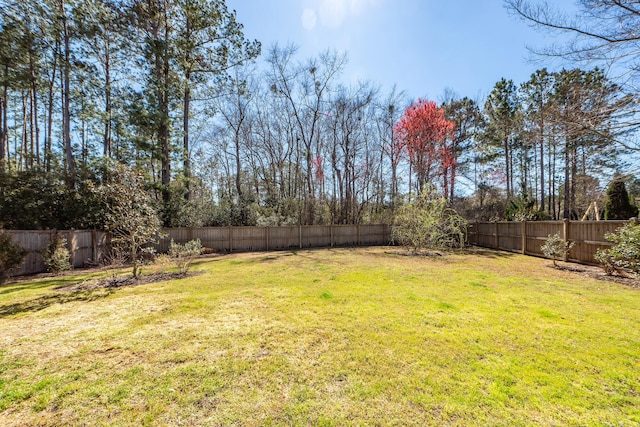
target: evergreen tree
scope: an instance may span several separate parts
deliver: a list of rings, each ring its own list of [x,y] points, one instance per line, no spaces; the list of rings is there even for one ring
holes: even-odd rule
[[[605,206],[605,220],[627,220],[627,219],[638,216],[638,208],[630,203],[629,197],[624,182],[620,179],[615,179],[608,188],[607,193],[607,200]]]

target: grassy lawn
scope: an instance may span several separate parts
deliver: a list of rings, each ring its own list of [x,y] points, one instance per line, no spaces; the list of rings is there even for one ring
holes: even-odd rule
[[[56,287],[86,279],[86,274],[0,286],[0,426],[48,425],[368,425],[640,426],[640,291],[617,284],[587,279],[577,274],[548,268],[550,261],[511,254],[488,252],[475,255],[413,258],[386,253],[384,248],[371,248],[228,255],[198,262],[194,268],[205,274],[185,279],[118,289],[62,293]]]

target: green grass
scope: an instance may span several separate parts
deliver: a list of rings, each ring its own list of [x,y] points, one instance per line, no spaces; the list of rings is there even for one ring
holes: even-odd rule
[[[0,426],[122,425],[382,425],[625,426],[640,425],[640,291],[550,268],[547,260],[493,252],[432,258],[399,256],[373,248],[228,255],[198,262],[193,268],[205,274],[185,279],[118,289],[64,294],[55,287],[87,279],[82,274],[0,286]]]

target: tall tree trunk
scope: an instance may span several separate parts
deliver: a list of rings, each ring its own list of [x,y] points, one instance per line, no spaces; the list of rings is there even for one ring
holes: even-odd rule
[[[59,55],[59,40],[57,37],[52,57],[53,61],[51,78],[49,82],[48,93],[48,104],[47,127],[47,131],[44,150],[45,162],[45,169],[47,173],[51,171],[52,141],[53,129],[54,93],[56,75]]]
[[[190,77],[190,73],[188,70],[185,76],[185,83],[183,107],[183,115],[184,113],[183,122],[183,165],[186,189],[185,196],[185,200],[190,200],[190,187],[191,171],[189,145],[189,126],[190,104],[191,98]]]
[[[8,84],[5,78],[5,82],[2,88],[3,91],[0,97],[0,174],[5,172],[5,156],[9,153],[8,146],[8,136],[7,113],[7,107],[8,109],[7,100]],[[5,77],[8,73],[8,67],[9,66],[5,65],[4,69]]]
[[[111,157],[112,122],[111,78],[110,74],[111,72],[110,68],[111,66],[110,62],[109,45],[107,44],[105,51],[105,60],[104,64],[105,68],[105,103],[104,126],[103,149],[103,155],[106,157]]]
[[[65,0],[60,0],[60,15],[62,22],[62,32],[64,51],[63,74],[63,109],[62,113],[63,125],[63,137],[68,176],[68,180],[67,184],[72,189],[75,185],[76,169],[72,149],[71,138],[70,95],[70,70],[71,66],[70,51],[70,38],[68,26],[68,21],[65,9]]]
[[[570,142],[567,140],[565,144],[565,160],[564,183],[564,200],[563,219],[570,219],[570,212],[571,208],[570,206],[571,196],[570,183],[571,179],[570,166],[571,159],[570,150]]]
[[[504,146],[505,162],[506,186],[507,195],[507,199],[511,199],[512,194],[511,177],[512,172],[510,166],[511,166],[511,162],[508,137],[505,136],[503,142]]]
[[[240,127],[238,127],[234,133],[235,166],[235,187],[236,193],[238,197],[238,202],[240,210],[240,217],[241,225],[246,225],[247,216],[243,190],[242,189],[242,178],[241,180],[242,169],[240,151],[241,147],[240,140]]]
[[[453,160],[450,166],[450,172],[449,195],[448,194],[449,201],[453,203],[454,197],[454,190],[456,174],[457,156],[456,157],[457,150],[457,146],[455,136],[452,140],[452,144],[451,148],[453,156]],[[445,197],[447,196],[445,193]]]
[[[28,127],[27,100],[28,94],[23,91],[21,95],[22,101],[22,132],[21,145],[19,153],[20,157],[19,158],[17,170],[22,171],[27,169],[28,163]],[[24,162],[24,170],[23,168],[23,161]]]
[[[571,185],[570,192],[571,196],[570,201],[570,216],[577,215],[576,208],[576,188],[577,184],[576,182],[578,174],[578,162],[577,149],[576,144],[573,144],[572,150],[571,167]]]
[[[33,125],[32,130],[35,144],[32,148],[32,155],[35,154],[35,158],[30,161],[35,160],[37,165],[40,166],[40,133],[38,117],[38,98],[37,77],[34,62],[33,53],[29,52],[29,58],[30,78],[31,84],[32,98],[31,102],[32,108],[32,123]]]
[[[187,48],[184,60],[185,64],[185,81],[183,107],[183,165],[186,189],[185,196],[186,201],[190,199],[191,171],[189,146],[190,140],[189,128],[191,91],[191,51]],[[189,13],[187,13],[185,24],[185,33],[186,45],[190,44],[192,35],[191,30],[191,17]]]
[[[544,213],[545,207],[545,181],[544,158],[544,124],[542,121],[539,126],[540,132],[540,140],[539,142],[540,146],[539,150],[540,162],[540,168],[539,166],[540,174],[540,188],[541,200],[540,211]]]
[[[161,103],[160,107],[161,119],[159,130],[159,139],[161,146],[161,171],[162,197],[166,207],[170,201],[170,190],[169,188],[171,176],[170,151],[169,124],[169,95],[170,85],[169,40],[170,32],[167,1],[163,1],[164,27],[164,43],[161,55],[160,65],[161,69],[161,90],[160,99]],[[168,218],[165,217],[165,225],[168,225]]]
[[[33,93],[32,89],[27,92],[27,96],[29,108],[29,150],[27,158],[28,169],[33,169],[34,165],[35,157],[35,125],[34,116],[36,113],[34,108]]]

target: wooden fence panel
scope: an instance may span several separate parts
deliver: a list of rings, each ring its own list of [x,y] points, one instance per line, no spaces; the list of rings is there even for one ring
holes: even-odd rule
[[[279,250],[301,248],[300,237],[300,226],[283,226],[281,227],[269,227],[269,231],[268,235],[269,239],[269,250]]]
[[[303,226],[301,230],[302,232],[302,247],[306,248],[323,247],[327,247],[332,245],[332,226],[319,226]]]
[[[495,234],[497,227],[494,223],[476,223],[472,225],[472,230],[469,235],[470,242],[479,246],[486,247],[493,247],[496,242],[496,236]]]
[[[241,227],[172,228],[163,229],[165,236],[155,246],[158,252],[167,253],[172,239],[177,243],[183,244],[194,239],[200,239],[203,246],[218,252],[280,250],[331,246],[388,245],[391,234],[389,225],[332,225],[325,226]],[[95,230],[65,230],[60,232],[67,240],[72,262],[75,268],[87,265],[94,265],[103,259],[107,249],[108,234]],[[56,232],[51,230],[35,231],[7,230],[14,240],[29,252],[22,266],[14,271],[14,275],[30,274],[46,271],[42,261],[41,254]]]
[[[499,222],[498,225],[499,242],[498,249],[510,251],[520,251],[521,249],[522,236],[520,222]]]
[[[557,234],[563,239],[574,242],[574,246],[568,255],[567,260],[577,262],[592,264],[598,264],[594,257],[597,248],[607,248],[613,245],[604,238],[605,234],[616,230],[629,221],[530,221],[528,222],[511,222],[471,223],[469,229],[469,242],[478,246],[523,253],[529,255],[544,256],[540,248],[549,235]]]
[[[528,221],[526,224],[526,244],[525,253],[528,254],[538,256],[544,256],[541,250],[541,246],[548,237],[550,235],[559,234],[562,238],[563,229],[563,225],[562,221]]]
[[[596,264],[597,262],[594,256],[598,248],[606,249],[612,246],[612,243],[605,240],[604,236],[606,233],[613,232],[620,227],[624,225],[627,221],[586,221],[584,222],[570,222],[568,229],[568,233],[567,240],[575,242],[574,245],[568,256],[569,260]]]
[[[56,233],[60,233],[67,241],[67,248],[72,256],[70,261],[74,268],[78,268],[87,265],[95,265],[99,260],[103,258],[106,250],[106,233],[94,230],[84,230],[80,231],[72,230],[57,231],[51,230],[39,230],[35,231],[29,230],[26,231],[4,230],[17,243],[27,251],[26,259],[21,266],[12,272],[13,275],[21,275],[47,271],[42,260],[42,252],[44,252]]]
[[[266,244],[265,227],[232,227],[232,242],[231,251],[261,251],[266,250]]]
[[[389,236],[391,236],[391,226],[383,224],[375,225],[360,226],[360,240],[359,245],[373,245],[378,244],[377,242],[385,241],[389,241]]]
[[[358,245],[359,235],[359,227],[355,225],[333,225],[334,241],[334,246],[354,246]]]
[[[28,274],[33,271],[44,271],[45,269],[40,253],[45,250],[51,239],[52,231],[24,231],[18,232],[6,230],[5,233],[9,234],[15,242],[27,251],[27,254],[24,263],[18,268],[13,270],[12,274],[17,275]]]

